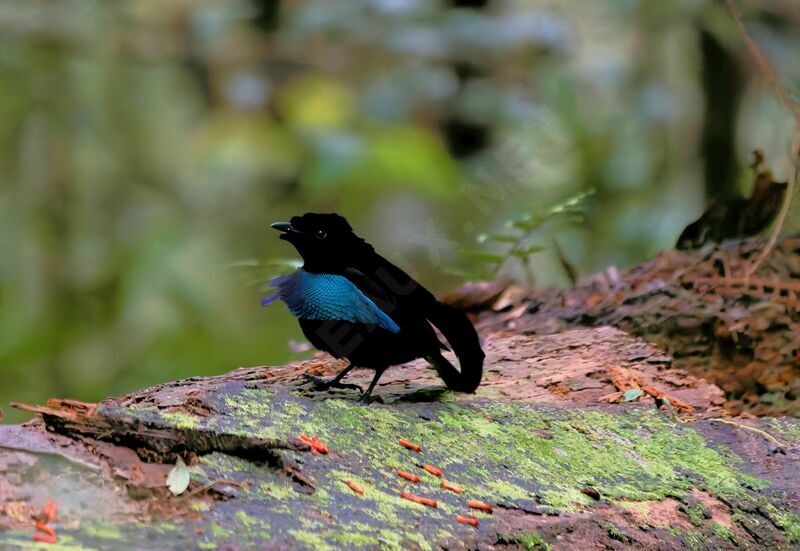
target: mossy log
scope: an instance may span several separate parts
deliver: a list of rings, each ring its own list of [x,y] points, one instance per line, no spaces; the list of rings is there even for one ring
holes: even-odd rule
[[[384,403],[359,404],[357,390],[313,391],[304,374],[332,375],[342,364],[323,357],[279,367],[243,368],[221,376],[176,381],[96,404],[53,399],[44,406],[17,405],[39,415],[26,425],[0,427],[0,548],[88,549],[516,549],[675,548],[722,549],[744,546],[788,549],[800,544],[800,481],[797,476],[800,454],[800,423],[790,419],[748,420],[726,418],[720,389],[671,366],[670,359],[654,347],[615,329],[605,327],[534,337],[506,333],[484,334],[487,354],[485,383],[474,396],[448,393],[425,363],[417,362],[389,370],[376,391]],[[33,516],[50,497],[58,503],[57,545],[33,543]],[[170,494],[165,479],[179,456],[188,463],[192,483],[180,496]],[[401,498],[401,491],[435,500],[435,508]],[[318,437],[329,453],[317,453],[300,436]],[[490,504],[492,513],[468,508],[467,499]],[[349,382],[367,384],[370,372],[352,374]],[[476,518],[478,526],[455,522],[457,514]],[[396,468],[419,476],[418,483],[397,476]],[[443,479],[462,488],[461,494],[440,487]],[[399,445],[400,438],[419,444],[420,452]],[[425,463],[442,470],[442,479],[423,468]],[[364,490],[359,494],[347,484],[349,480]]]

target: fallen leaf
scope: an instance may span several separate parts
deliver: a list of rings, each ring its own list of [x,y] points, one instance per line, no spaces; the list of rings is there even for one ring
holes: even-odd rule
[[[185,463],[179,455],[173,468],[172,468],[167,477],[167,486],[171,493],[175,495],[180,495],[188,488],[190,481],[190,473]]]
[[[623,394],[622,401],[626,402],[630,402],[636,400],[645,393],[640,389],[628,389]]]

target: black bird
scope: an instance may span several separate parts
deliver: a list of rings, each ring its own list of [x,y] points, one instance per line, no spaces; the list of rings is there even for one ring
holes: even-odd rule
[[[484,356],[476,330],[465,314],[438,301],[433,294],[399,268],[378,254],[370,244],[355,234],[345,218],[337,214],[308,213],[289,222],[276,222],[270,226],[282,232],[281,238],[293,244],[303,259],[304,265],[294,273],[270,281],[279,290],[274,296],[264,299],[265,306],[277,298],[285,302],[294,316],[298,318],[303,333],[315,347],[338,358],[347,358],[351,364],[331,380],[316,380],[318,388],[350,386],[341,384],[341,379],[355,367],[374,369],[376,374],[361,400],[369,403],[375,385],[388,367],[424,357],[434,368],[450,390],[473,393],[481,382]],[[441,332],[458,358],[461,370],[457,370],[440,352],[449,349],[439,339],[432,325]]]

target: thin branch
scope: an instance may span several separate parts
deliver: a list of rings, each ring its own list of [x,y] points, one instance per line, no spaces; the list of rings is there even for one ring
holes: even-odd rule
[[[775,226],[766,245],[762,250],[758,257],[751,263],[746,272],[745,278],[749,278],[757,270],[773,249],[783,228],[783,226],[788,215],[794,192],[800,178],[800,152],[797,145],[793,147],[795,156],[794,173],[788,184],[782,206]]]
[[[740,11],[735,0],[726,0],[727,7],[743,39],[751,54],[756,61],[763,75],[770,84],[781,102],[790,112],[795,120],[796,131],[800,133],[800,106],[792,100],[786,89],[781,83],[776,70],[766,58],[758,45],[749,34],[742,20]],[[745,277],[749,277],[756,271],[773,249],[783,228],[793,198],[794,192],[800,172],[800,151],[797,143],[793,143],[791,154],[795,161],[794,174],[789,180],[781,210],[774,228],[766,245],[757,258],[752,262],[747,271]]]
[[[246,483],[241,483],[221,478],[212,480],[206,484],[191,491],[175,497],[174,500],[183,500],[188,499],[197,495],[210,489],[215,485],[222,484],[242,488],[246,487]]]
[[[759,434],[776,445],[781,448],[785,448],[787,447],[785,443],[779,440],[772,435],[758,428],[739,423],[723,418],[713,418],[708,421],[716,422],[735,427],[741,429],[750,431]]]
[[[725,0],[732,17],[738,28],[742,37],[750,52],[758,64],[761,71],[764,76],[770,83],[780,100],[794,116],[797,125],[800,127],[800,107],[790,97],[786,89],[780,82],[777,72],[771,64],[766,58],[758,45],[749,34],[742,20],[740,11],[734,0]]]

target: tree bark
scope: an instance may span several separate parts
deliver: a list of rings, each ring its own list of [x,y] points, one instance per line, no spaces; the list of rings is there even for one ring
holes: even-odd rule
[[[534,337],[515,331],[508,311],[502,330],[485,330],[486,380],[475,395],[449,393],[423,361],[389,370],[376,391],[384,404],[360,405],[357,390],[313,391],[304,374],[333,375],[342,364],[324,356],[286,366],[243,368],[224,375],[171,382],[97,404],[52,399],[44,406],[16,405],[38,414],[26,425],[0,427],[0,495],[2,499],[0,546],[28,545],[34,532],[31,517],[52,497],[60,508],[54,527],[60,543],[88,548],[193,549],[198,548],[343,549],[654,548],[731,548],[744,545],[788,549],[800,539],[797,469],[800,423],[789,419],[720,421],[724,397],[720,389],[675,367],[661,350],[614,328],[597,327]],[[165,481],[179,455],[188,463],[192,482],[182,495],[172,496]],[[426,463],[441,470],[446,481],[463,489],[461,495],[440,486],[443,480],[421,467]],[[402,498],[401,491],[436,501],[436,508]],[[347,381],[366,385],[372,373],[356,371]],[[492,514],[468,507],[468,499],[491,505]],[[418,476],[419,483],[397,476],[396,468]],[[456,522],[456,516],[476,518],[478,527]],[[422,447],[418,453],[400,445],[402,438]]]

